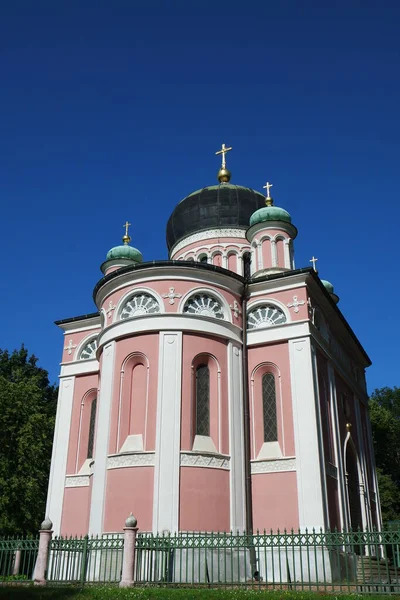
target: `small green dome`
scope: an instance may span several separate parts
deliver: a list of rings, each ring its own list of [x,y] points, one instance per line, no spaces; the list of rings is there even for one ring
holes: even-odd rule
[[[251,215],[250,220],[250,226],[263,222],[270,221],[281,221],[291,223],[291,217],[289,213],[285,210],[279,207],[275,206],[266,206],[259,209]]]
[[[114,247],[107,252],[106,260],[121,259],[128,259],[137,262],[143,262],[143,256],[139,250],[127,244]]]
[[[334,287],[329,281],[320,279],[322,284],[323,284],[325,288],[328,292],[328,293],[333,294],[334,292]]]

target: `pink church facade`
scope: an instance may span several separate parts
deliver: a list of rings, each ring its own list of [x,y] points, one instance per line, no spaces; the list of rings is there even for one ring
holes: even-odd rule
[[[339,310],[332,286],[320,280],[313,268],[295,269],[293,243],[297,233],[287,212],[265,203],[260,193],[223,182],[185,197],[172,214],[167,229],[170,261],[141,262],[140,253],[128,245],[129,237],[124,238],[125,245],[111,250],[102,266],[104,276],[93,289],[97,312],[56,322],[64,333],[59,395],[47,507],[56,535],[103,534],[121,532],[127,515],[133,512],[142,531],[242,531],[251,529],[380,527],[381,521],[364,371],[371,362]],[[258,222],[248,220],[255,213],[263,213]]]

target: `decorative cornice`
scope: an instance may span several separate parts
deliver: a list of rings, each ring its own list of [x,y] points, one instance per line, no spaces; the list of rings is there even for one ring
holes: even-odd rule
[[[65,487],[68,488],[81,487],[85,487],[89,486],[89,475],[66,475],[65,480]]]
[[[278,472],[292,471],[296,471],[296,459],[293,457],[289,458],[285,458],[270,460],[251,461],[251,474],[267,473]]]
[[[107,465],[107,469],[124,468],[129,467],[155,466],[155,452],[136,452],[134,453],[125,453],[112,455],[108,456]]]
[[[325,466],[326,472],[327,475],[332,478],[337,479],[338,477],[338,471],[336,466],[329,462],[327,462]]]
[[[193,467],[200,467],[221,469],[228,470],[230,469],[230,457],[225,455],[204,453],[205,454],[201,454],[197,452],[181,452],[180,465],[184,467],[186,466]]]
[[[177,252],[188,245],[194,243],[198,241],[202,241],[207,239],[222,238],[235,238],[246,239],[246,229],[230,228],[222,228],[216,229],[207,230],[190,235],[185,238],[177,243],[171,250],[170,255],[171,257]]]

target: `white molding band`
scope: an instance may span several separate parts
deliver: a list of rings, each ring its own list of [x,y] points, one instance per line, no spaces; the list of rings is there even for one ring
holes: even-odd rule
[[[179,521],[179,489],[180,467],[180,437],[182,348],[183,337],[182,332],[167,331],[159,333],[159,360],[156,428],[156,448],[154,482],[153,517],[153,532],[168,530],[173,533],[178,531]]]
[[[269,473],[282,472],[296,472],[296,458],[292,457],[286,458],[285,456],[284,458],[273,460],[255,460],[251,461],[251,474]]]
[[[235,345],[229,342],[227,349],[228,355],[228,395],[229,417],[229,445],[231,457],[230,480],[230,528],[234,531],[244,531],[246,527],[246,508],[245,475],[244,455],[245,455],[243,418],[243,385],[242,362],[242,349]]]
[[[108,455],[107,466],[107,470],[112,469],[130,467],[139,467],[150,466],[154,467],[155,463],[155,452],[134,452],[132,453],[124,453],[112,455]]]
[[[65,478],[65,488],[85,487],[89,486],[90,476],[88,475],[67,475]]]
[[[319,457],[319,450],[316,414],[316,403],[310,337],[293,340],[289,340],[289,350],[292,394],[295,448],[297,467],[296,471],[297,475],[299,521],[299,528],[325,528],[323,504],[323,496]]]
[[[89,530],[90,535],[102,534],[105,497],[106,477],[106,472],[109,438],[109,432],[113,386],[115,366],[115,342],[111,342],[104,347],[101,380],[101,385],[99,393],[98,406],[97,431],[96,435],[95,460],[93,470],[93,483],[91,500]]]
[[[246,229],[228,228],[221,228],[219,229],[215,229],[202,231],[198,233],[193,234],[186,237],[173,246],[170,253],[171,258],[178,252],[182,249],[191,244],[196,242],[210,239],[227,238],[235,238],[246,239]]]
[[[230,457],[225,455],[205,453],[206,454],[195,452],[181,452],[181,456],[180,463],[181,467],[194,467],[211,468],[229,470],[230,468]]]
[[[59,390],[57,406],[56,420],[54,433],[50,475],[49,482],[46,513],[53,522],[53,530],[55,535],[60,535],[62,509],[63,503],[65,479],[71,420],[75,378],[70,377],[61,380]]]
[[[95,373],[99,373],[99,362],[93,358],[88,360],[80,360],[68,362],[61,363],[60,377],[69,377],[77,375],[81,375]]]
[[[248,346],[250,347],[256,345],[275,342],[282,340],[286,341],[291,339],[310,335],[309,321],[297,321],[295,322],[288,322],[281,324],[253,329],[248,330],[247,337]],[[269,303],[273,304],[274,300]]]

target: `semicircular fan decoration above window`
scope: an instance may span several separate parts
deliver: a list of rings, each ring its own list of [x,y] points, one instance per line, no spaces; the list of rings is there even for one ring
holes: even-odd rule
[[[85,345],[82,349],[79,356],[79,360],[84,360],[95,359],[96,357],[97,343],[97,339],[92,339],[86,344]]]
[[[219,319],[225,319],[221,303],[213,297],[205,293],[200,293],[192,296],[188,299],[184,306],[183,311],[185,314],[211,317]]]
[[[258,306],[249,312],[247,318],[247,325],[248,329],[252,329],[268,327],[281,324],[287,322],[286,316],[282,310],[276,306],[271,304],[265,304]]]
[[[120,315],[120,319],[127,319],[135,317],[142,316],[148,314],[155,314],[160,312],[160,308],[158,303],[156,299],[152,296],[146,293],[139,293],[130,297],[124,304],[121,311]]]

